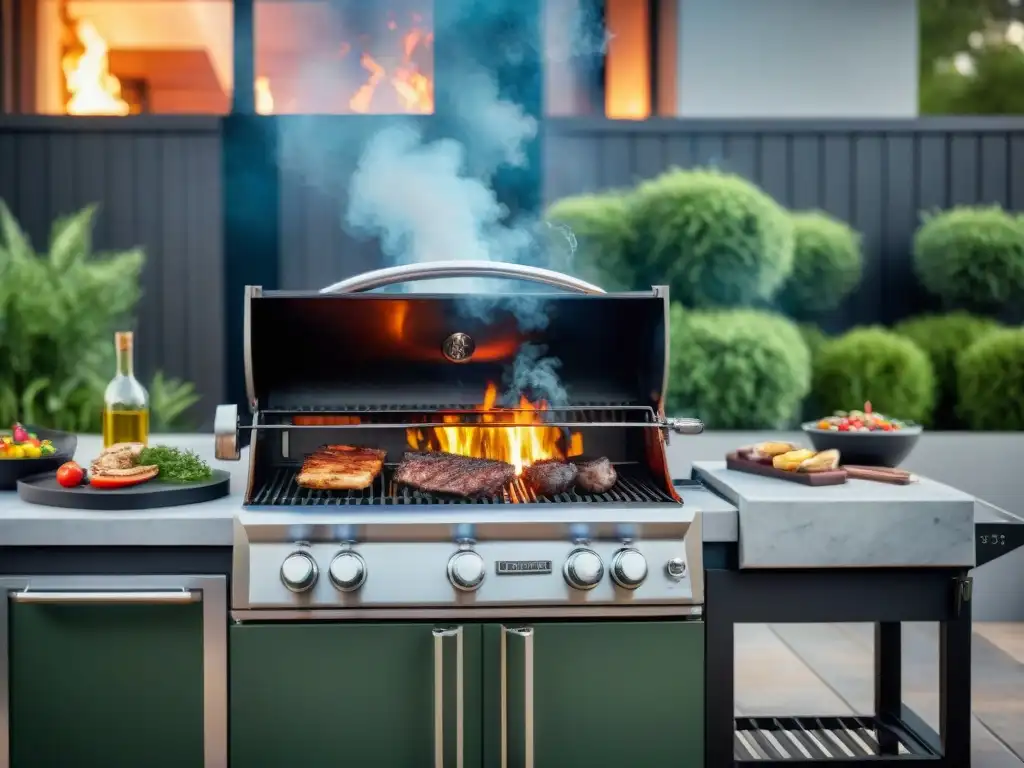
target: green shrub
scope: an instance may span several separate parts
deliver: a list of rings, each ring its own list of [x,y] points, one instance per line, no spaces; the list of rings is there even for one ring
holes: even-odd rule
[[[925,423],[943,428],[957,427],[955,418],[957,375],[956,363],[959,355],[976,341],[1000,327],[996,321],[959,311],[943,315],[928,315],[911,318],[896,325],[893,330],[911,340],[929,356],[935,373],[937,389],[936,404],[931,419],[925,419]]]
[[[674,304],[671,311],[671,343],[670,382],[667,404],[672,413],[699,417],[712,429],[772,429],[788,425],[796,415],[810,384],[810,356],[798,329],[787,319],[770,313],[753,310],[686,311]]]
[[[876,411],[898,419],[920,421],[930,415],[935,399],[935,376],[927,354],[909,339],[878,326],[853,330],[822,345],[814,363],[813,388],[815,401],[826,415],[837,410],[849,410],[862,407],[869,400]]]
[[[54,222],[48,252],[37,254],[6,206],[0,200],[0,425],[8,426],[15,420],[75,432],[100,432],[104,388],[115,371],[113,337],[115,326],[129,316],[140,296],[139,281],[144,256],[138,249],[102,256],[93,256],[91,238],[95,206]],[[181,404],[194,394],[181,388],[188,385],[159,378],[160,402],[153,402],[152,416],[156,424],[167,424],[167,414],[160,412],[161,404],[175,408],[174,418],[182,414]]]
[[[777,297],[781,306],[792,316],[807,317],[834,309],[855,289],[861,279],[863,264],[859,235],[847,224],[822,212],[812,211],[791,214],[794,230],[794,245],[793,268]]]
[[[574,196],[562,199],[551,205],[546,212],[545,220],[555,226],[554,239],[561,235],[557,227],[568,227],[576,242],[573,269],[574,273],[596,282],[606,289],[632,289],[636,287],[635,263],[632,257],[635,240],[628,196],[619,193]],[[556,246],[564,248],[564,243]]]
[[[789,215],[769,196],[741,177],[710,170],[688,171],[674,169],[639,186],[634,197],[634,219],[638,240],[637,258],[642,263],[644,283],[668,281],[674,299],[689,307],[708,308],[750,305],[771,299],[790,273],[793,259],[793,228]]]
[[[969,429],[997,431],[1024,431],[1024,328],[996,330],[979,339],[959,356],[957,362],[958,413]]]
[[[914,260],[916,272],[927,290],[940,298],[947,307],[994,311],[1024,299],[1024,225],[1014,216],[997,207],[973,208],[961,207],[929,217],[916,233],[914,245]]]
[[[797,327],[809,351],[812,361],[816,358],[821,348],[828,340],[831,337],[823,331],[816,325],[812,323],[801,323]]]

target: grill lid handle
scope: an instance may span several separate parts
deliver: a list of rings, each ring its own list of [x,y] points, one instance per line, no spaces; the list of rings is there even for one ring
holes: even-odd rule
[[[361,274],[333,284],[320,290],[320,294],[339,294],[364,292],[387,286],[424,280],[463,277],[514,279],[547,285],[575,293],[595,295],[606,293],[603,289],[590,283],[559,272],[538,267],[509,263],[478,260],[453,260],[411,264],[385,268]]]

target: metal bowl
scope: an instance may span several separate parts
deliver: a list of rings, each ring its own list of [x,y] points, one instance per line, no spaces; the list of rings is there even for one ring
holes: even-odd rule
[[[38,458],[0,459],[0,491],[12,491],[16,489],[18,480],[34,475],[54,471],[62,464],[73,459],[77,446],[77,436],[65,432],[29,425],[23,425],[27,431],[34,433],[40,440],[47,439],[51,441],[56,451],[54,455]],[[9,430],[4,430],[2,434],[8,434]]]
[[[842,464],[885,467],[895,468],[911,453],[923,431],[921,426],[907,423],[902,429],[893,431],[853,432],[844,432],[819,429],[816,422],[806,422],[801,427],[808,436],[814,449],[818,451],[833,450],[839,451]]]

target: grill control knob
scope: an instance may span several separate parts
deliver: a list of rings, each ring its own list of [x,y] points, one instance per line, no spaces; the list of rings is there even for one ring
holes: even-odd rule
[[[483,558],[473,550],[463,550],[452,555],[448,562],[447,570],[449,579],[453,587],[463,592],[472,592],[479,588],[484,580],[486,570]]]
[[[641,552],[633,548],[623,548],[614,555],[611,565],[611,575],[614,582],[622,588],[632,590],[638,588],[645,580],[648,574],[648,568],[646,560]]]
[[[563,568],[564,578],[569,585],[578,590],[590,590],[597,586],[601,581],[604,575],[604,567],[599,555],[591,549],[579,548],[570,553]]]
[[[669,577],[675,580],[680,580],[685,576],[687,568],[685,560],[681,558],[671,558],[666,565],[666,571]]]
[[[281,567],[281,579],[283,583],[290,591],[298,593],[306,592],[314,586],[319,574],[315,560],[305,552],[299,551],[291,554],[285,559]]]
[[[330,563],[328,575],[331,582],[335,588],[342,592],[352,592],[357,590],[364,584],[367,574],[366,564],[364,560],[359,554],[349,551],[344,551],[336,555]]]

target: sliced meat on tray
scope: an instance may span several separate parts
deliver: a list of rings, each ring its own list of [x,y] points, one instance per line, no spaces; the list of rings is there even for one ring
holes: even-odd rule
[[[589,493],[605,493],[615,485],[618,479],[617,473],[614,467],[606,457],[584,460],[579,460],[575,462],[578,472],[576,479],[577,486],[583,491]]]
[[[539,496],[555,496],[565,492],[571,488],[577,477],[577,466],[557,459],[539,461],[526,468],[523,473],[523,481]]]
[[[510,463],[494,460],[473,458],[438,452],[425,453],[406,452],[394,476],[395,482],[429,493],[445,494],[469,498],[498,495],[515,476],[515,469]]]
[[[378,449],[345,445],[326,445],[307,456],[297,477],[296,481],[299,487],[322,490],[360,490],[369,487],[382,470],[386,452]]]

